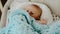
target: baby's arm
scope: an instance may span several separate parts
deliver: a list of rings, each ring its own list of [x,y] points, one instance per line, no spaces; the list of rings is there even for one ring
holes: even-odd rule
[[[47,24],[47,20],[43,19],[41,19],[40,22],[42,24]]]

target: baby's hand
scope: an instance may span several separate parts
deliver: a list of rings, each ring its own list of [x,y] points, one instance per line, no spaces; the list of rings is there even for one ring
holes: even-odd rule
[[[40,20],[41,24],[47,24],[47,21],[44,19],[42,19]]]

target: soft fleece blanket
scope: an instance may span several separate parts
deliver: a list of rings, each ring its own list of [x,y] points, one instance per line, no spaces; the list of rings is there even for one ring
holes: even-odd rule
[[[8,26],[1,29],[0,30],[0,34],[60,34],[60,21],[54,23],[50,25],[45,25],[41,24],[38,22],[25,11],[27,10],[18,9],[14,9],[13,11],[12,9],[8,17]]]

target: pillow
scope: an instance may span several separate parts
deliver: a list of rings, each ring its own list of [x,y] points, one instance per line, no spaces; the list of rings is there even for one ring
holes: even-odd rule
[[[41,6],[40,4],[40,6],[42,10],[42,14],[41,19],[46,19],[48,23],[49,24],[53,22],[53,17],[50,10],[47,6],[42,4]]]
[[[13,8],[18,8],[15,6],[20,6],[20,4],[24,2],[28,2],[28,0],[15,0],[11,3],[10,8],[10,9]]]
[[[53,19],[53,17],[50,10],[45,4],[32,2],[26,2],[22,3],[21,4],[19,3],[20,4],[17,3],[15,3],[14,7],[15,6],[14,9],[19,8],[24,9],[22,8],[26,8],[29,4],[35,4],[39,6],[42,10],[42,14],[41,19],[43,19],[43,18],[47,20],[48,24],[52,23]],[[17,6],[16,4],[17,4],[18,4]]]

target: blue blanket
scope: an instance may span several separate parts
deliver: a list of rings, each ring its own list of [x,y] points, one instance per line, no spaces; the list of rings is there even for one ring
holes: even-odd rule
[[[32,17],[25,11],[27,10],[18,9],[14,9],[16,10],[11,10],[11,11],[8,17],[8,26],[1,29],[0,30],[0,34],[60,34],[60,22],[59,21],[51,25],[44,25],[39,23]]]

